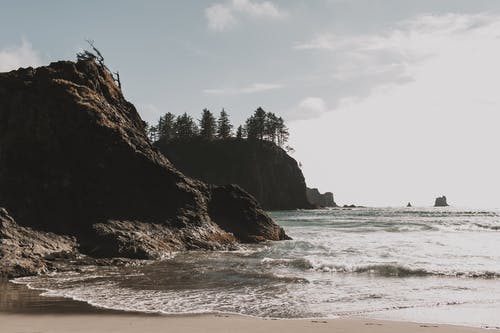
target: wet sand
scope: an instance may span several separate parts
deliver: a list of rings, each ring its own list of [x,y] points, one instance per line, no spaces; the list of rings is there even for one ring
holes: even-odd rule
[[[138,332],[144,333],[169,332],[240,332],[244,333],[285,332],[291,333],[308,332],[335,332],[356,333],[371,332],[376,333],[435,332],[448,333],[485,332],[485,329],[454,326],[371,320],[367,319],[301,320],[267,320],[241,316],[225,315],[200,315],[172,316],[152,315],[114,311],[96,308],[84,303],[56,297],[42,297],[38,291],[30,290],[24,286],[4,282],[0,282],[0,332],[5,333],[17,332],[30,333],[49,333],[84,332],[88,333],[113,332],[127,333]]]

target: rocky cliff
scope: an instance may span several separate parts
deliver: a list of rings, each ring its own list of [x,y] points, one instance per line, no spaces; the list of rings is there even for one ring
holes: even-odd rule
[[[446,196],[436,197],[434,207],[445,207],[449,206],[447,202],[447,200]]]
[[[193,140],[186,142],[173,141],[167,144],[159,145],[160,149],[177,168],[189,176],[206,182],[220,185],[231,184],[236,184],[253,195],[266,210],[286,210],[304,208],[313,208],[306,198],[306,186],[304,177],[296,161],[283,150],[270,141],[234,139],[209,141],[199,140]]]
[[[210,185],[184,176],[159,152],[150,145],[144,132],[143,123],[134,106],[125,99],[108,71],[93,61],[69,62],[65,61],[34,69],[30,68],[0,74],[0,206],[6,207],[14,220],[22,227],[76,237],[75,241],[83,252],[97,256],[123,256],[141,258],[158,258],[166,251],[197,248],[218,249],[232,247],[237,241],[252,242],[264,240],[278,240],[287,238],[284,232],[260,207],[254,199],[238,187],[225,187]]]
[[[337,204],[335,203],[333,193],[329,192],[324,192],[326,193],[321,194],[317,188],[307,188],[307,198],[310,203],[317,206],[322,207],[337,207]]]

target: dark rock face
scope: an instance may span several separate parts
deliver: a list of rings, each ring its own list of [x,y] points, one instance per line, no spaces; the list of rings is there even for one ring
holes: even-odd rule
[[[283,229],[275,225],[267,223],[262,219],[266,216],[255,199],[245,194],[238,185],[227,185],[225,186],[214,186],[212,190],[212,195],[209,204],[209,212],[223,229],[231,232],[239,239],[245,242],[257,242],[265,240],[264,235],[269,235],[270,238],[277,239],[291,239],[284,233]],[[242,221],[242,223],[235,224],[233,221]],[[231,202],[231,206],[227,206],[227,202]],[[256,223],[249,221],[258,221]]]
[[[434,207],[445,207],[449,206],[447,202],[447,200],[446,196],[436,197]]]
[[[270,142],[257,140],[228,139],[211,141],[195,140],[187,142],[171,142],[167,144],[158,144],[159,148],[177,168],[190,177],[196,178],[208,183],[220,185],[236,184],[249,193],[267,210],[281,210],[314,208],[306,199],[306,186],[304,177],[296,161],[283,150]]]
[[[34,231],[30,228],[22,227],[18,226],[13,219],[4,208],[0,208],[0,277],[4,276],[10,278],[26,275],[35,275],[47,271],[47,256],[74,252],[76,247],[76,242],[74,238],[58,235],[51,233]]]
[[[317,188],[307,188],[307,198],[310,203],[317,206],[324,207],[337,207],[337,204],[335,203],[333,193],[329,192],[324,192],[326,193],[321,194]]]
[[[133,105],[127,102],[107,71],[92,61],[69,62],[65,61],[34,69],[30,68],[0,74],[0,201],[20,226],[57,233],[76,236],[81,248],[88,253],[104,256],[123,256],[155,258],[161,256],[162,252],[190,248],[230,248],[238,241],[269,240],[286,239],[285,234],[267,214],[254,205],[251,197],[240,189],[233,189],[225,197],[227,207],[239,207],[247,213],[238,214],[220,209],[221,203],[216,201],[219,208],[208,207],[213,197],[221,196],[225,189],[218,189],[213,196],[214,188],[183,175],[160,153],[150,145],[144,132],[143,123]],[[230,234],[233,225],[252,225],[257,234]]]
[[[408,204],[405,206],[409,208],[413,206],[412,205],[409,201]]]

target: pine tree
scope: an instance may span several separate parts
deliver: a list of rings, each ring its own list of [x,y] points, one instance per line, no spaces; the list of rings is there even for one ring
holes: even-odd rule
[[[161,143],[166,143],[174,139],[175,137],[175,128],[176,116],[169,112],[164,115],[164,116],[160,117],[157,127],[158,131],[158,141],[163,142]]]
[[[242,139],[244,135],[244,133],[243,126],[239,125],[241,126],[238,126],[236,134],[236,136],[238,139]]]
[[[146,123],[146,129],[145,127],[146,133],[146,134],[150,142],[153,143],[157,141],[158,139],[158,133],[157,128],[156,126],[152,126]]]
[[[229,119],[228,115],[224,109],[223,108],[218,119],[217,124],[217,137],[220,139],[226,139],[231,137],[232,127],[233,127],[230,122]]]
[[[202,113],[202,117],[200,121],[200,137],[206,140],[211,140],[215,137],[216,133],[217,127],[216,121],[212,113],[207,109],[203,109]]]
[[[253,117],[254,119],[254,124],[257,135],[257,136],[260,140],[264,139],[266,123],[266,115],[267,117],[266,111],[264,111],[260,106],[254,113]]]
[[[245,124],[245,128],[247,135],[247,139],[251,140],[255,140],[259,138],[259,135],[255,118],[254,116],[250,116],[246,121]]]
[[[175,125],[175,129],[176,137],[180,140],[189,140],[195,138],[198,134],[198,128],[192,117],[185,113],[180,116],[178,116]]]
[[[264,134],[266,139],[274,143],[276,143],[277,136],[278,118],[274,113],[268,112],[266,115],[266,117],[264,129]]]
[[[289,131],[282,117],[278,117],[277,128],[277,144],[281,147],[282,147],[288,142],[289,136]]]

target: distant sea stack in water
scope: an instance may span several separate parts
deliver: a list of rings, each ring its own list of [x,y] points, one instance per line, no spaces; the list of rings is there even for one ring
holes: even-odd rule
[[[211,140],[195,139],[186,141],[176,140],[165,143],[158,142],[157,145],[162,153],[180,170],[187,175],[205,182],[219,185],[236,184],[254,196],[265,210],[284,210],[313,208],[306,196],[306,185],[304,177],[298,163],[281,148],[272,142],[261,140],[252,140],[237,138],[229,138],[227,139]]]
[[[0,244],[17,240],[21,247],[27,240],[41,240],[32,247],[38,252],[37,258],[72,249],[78,244],[78,249],[89,255],[103,257],[160,258],[170,251],[189,249],[232,249],[237,241],[252,242],[287,239],[285,232],[263,211],[255,199],[238,186],[214,186],[186,177],[149,143],[144,130],[144,124],[134,106],[125,99],[108,69],[92,60],[81,60],[76,63],[68,61],[53,63],[46,67],[21,69],[0,74],[0,205],[8,210],[2,210]],[[9,263],[19,263],[12,256],[32,257],[25,250],[9,252]],[[51,244],[50,239],[58,239],[57,244]],[[26,273],[32,272],[26,263]],[[0,265],[8,264],[1,258]]]
[[[408,208],[412,207],[412,206],[411,202],[408,202],[406,206]]]
[[[446,196],[436,197],[434,207],[445,207],[449,206],[447,202],[447,200]]]
[[[316,206],[323,207],[337,207],[337,204],[335,203],[333,193],[330,192],[320,193],[318,189],[316,188],[307,188],[307,198],[310,203]]]

